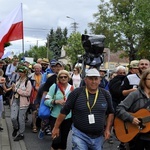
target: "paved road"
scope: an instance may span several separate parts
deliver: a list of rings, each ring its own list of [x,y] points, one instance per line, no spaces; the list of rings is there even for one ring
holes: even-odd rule
[[[51,136],[47,135],[46,134],[43,140],[38,139],[38,133],[32,133],[31,122],[31,114],[29,117],[29,121],[30,122],[26,123],[26,127],[25,138],[24,140],[27,148],[27,150],[48,150],[50,149],[51,141]],[[117,147],[119,143],[117,139],[113,136],[113,138],[114,144],[110,144],[106,141],[104,144],[104,150],[117,150]],[[71,150],[72,149],[71,146],[71,130],[70,133],[68,137],[67,150]]]
[[[32,132],[31,123],[31,113],[29,116],[29,120],[26,124],[25,136],[24,141],[22,140],[19,142],[14,142],[12,137],[11,135],[13,130],[12,125],[10,118],[10,110],[7,105],[6,110],[6,119],[7,125],[9,129],[9,139],[11,142],[11,149],[14,150],[45,150],[50,150],[51,142],[51,136],[46,135],[43,140],[38,139],[38,133],[34,133]],[[117,150],[117,147],[119,143],[117,139],[113,136],[113,139],[114,143],[112,144],[110,144],[106,141],[104,144],[104,150]],[[67,150],[71,150],[71,130],[70,133],[68,137]]]

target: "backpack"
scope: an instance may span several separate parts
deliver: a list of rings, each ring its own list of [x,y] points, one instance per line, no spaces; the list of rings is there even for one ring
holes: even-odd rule
[[[32,82],[27,78],[25,82],[25,88],[27,85],[28,81]],[[30,96],[27,97],[28,101],[30,101],[30,99],[31,93]],[[32,91],[31,90],[31,92],[32,92]]]

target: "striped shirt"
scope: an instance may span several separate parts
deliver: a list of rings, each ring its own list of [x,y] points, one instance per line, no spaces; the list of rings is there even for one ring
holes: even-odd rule
[[[109,92],[101,88],[99,88],[99,92],[97,100],[94,106],[91,111],[91,114],[94,114],[95,122],[96,123],[90,124],[89,123],[88,116],[90,113],[89,109],[87,105],[87,100],[86,96],[85,87],[80,87],[71,92],[67,99],[66,103],[63,108],[62,107],[61,113],[67,115],[72,109],[73,118],[73,122],[75,127],[82,132],[88,135],[95,135],[99,136],[103,134],[104,129],[106,122],[106,116],[109,114],[114,113],[114,110],[112,104],[112,100],[110,95]],[[92,106],[94,102],[95,96],[95,94],[90,94],[89,92],[89,100],[90,106]]]

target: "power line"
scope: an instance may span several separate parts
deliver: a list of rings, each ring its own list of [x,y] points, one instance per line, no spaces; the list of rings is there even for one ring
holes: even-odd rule
[[[28,27],[24,27],[25,30],[32,30],[34,33],[34,31],[38,32],[36,31],[41,32],[46,31],[50,31],[50,29],[42,28],[34,28]]]
[[[28,27],[24,27],[25,29],[34,30],[42,30],[47,31],[45,30],[49,30],[51,29],[41,28],[34,28]]]

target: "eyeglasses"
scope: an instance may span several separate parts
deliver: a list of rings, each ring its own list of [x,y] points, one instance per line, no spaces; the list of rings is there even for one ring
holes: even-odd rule
[[[58,78],[63,79],[64,78],[65,79],[68,77],[66,76],[61,76]]]
[[[40,64],[43,66],[48,66],[48,64]]]

